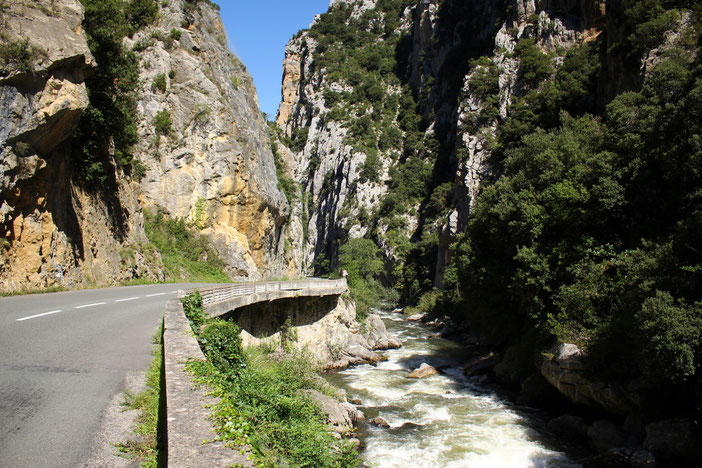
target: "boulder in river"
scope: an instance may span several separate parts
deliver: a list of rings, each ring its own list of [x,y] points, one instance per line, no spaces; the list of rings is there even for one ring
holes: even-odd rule
[[[420,379],[428,377],[434,375],[438,374],[438,371],[433,367],[426,363],[422,363],[420,367],[414,370],[408,374],[408,378],[415,378]]]
[[[606,452],[610,449],[624,446],[626,443],[624,435],[617,425],[607,420],[598,420],[593,423],[588,430],[587,434],[593,446],[597,451],[602,453]]]
[[[366,332],[363,334],[372,350],[379,350],[396,349],[401,347],[402,343],[400,340],[388,333],[384,323],[380,317],[375,314],[371,314],[366,319]]]
[[[470,376],[487,371],[496,365],[501,361],[501,357],[497,353],[491,352],[488,354],[484,355],[473,358],[464,366],[464,373],[466,376]]]
[[[583,418],[571,415],[563,415],[553,419],[548,422],[548,427],[552,432],[561,437],[576,441],[580,440],[584,440],[587,436],[590,426]]]
[[[412,321],[416,321],[418,322],[423,320],[426,316],[425,312],[420,314],[415,314],[408,317],[407,316],[407,320]]]
[[[336,401],[329,397],[315,390],[303,390],[302,392],[310,397],[320,408],[327,417],[327,422],[336,433],[343,434],[350,433],[359,420],[365,419],[364,414],[349,403]]]
[[[384,419],[381,417],[377,417],[368,420],[368,423],[374,426],[383,428],[387,429],[390,428],[390,424]]]
[[[648,424],[646,428],[646,438],[643,448],[653,453],[657,459],[668,460],[683,460],[688,463],[698,466],[702,457],[702,432],[698,426],[697,422],[692,419],[683,418],[666,420]]]
[[[541,366],[541,374],[568,399],[572,402],[598,409],[604,409],[609,413],[624,415],[631,413],[634,409],[630,399],[631,395],[615,384],[591,379],[587,374],[584,363],[584,352],[574,344],[560,343],[551,350],[550,356],[545,358]]]

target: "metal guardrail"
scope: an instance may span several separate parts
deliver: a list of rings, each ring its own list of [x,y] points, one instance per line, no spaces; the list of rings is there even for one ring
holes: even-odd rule
[[[311,279],[287,281],[275,281],[237,284],[227,286],[200,290],[203,306],[214,304],[228,300],[237,297],[255,294],[268,293],[274,293],[284,291],[307,291],[312,290],[323,291],[325,290],[336,291],[340,288],[347,288],[346,278],[334,280],[320,279]]]

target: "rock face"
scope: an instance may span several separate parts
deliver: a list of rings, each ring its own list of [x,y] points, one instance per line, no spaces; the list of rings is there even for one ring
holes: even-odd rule
[[[298,349],[307,351],[323,369],[341,369],[353,364],[375,363],[384,359],[374,351],[378,350],[401,347],[401,342],[387,333],[381,319],[376,315],[367,316],[364,328],[356,319],[356,308],[354,302],[341,296],[329,296],[318,300],[303,301],[298,299],[291,302],[279,301],[279,307],[274,304],[244,308],[237,312],[234,318],[241,328],[242,344],[246,346],[266,344],[277,346],[292,346]]]
[[[135,155],[145,175],[137,181],[110,160],[107,187],[99,193],[84,191],[70,157],[70,139],[82,114],[89,103],[84,79],[96,68],[82,26],[84,11],[80,0],[39,0],[31,2],[10,2],[2,7],[2,40],[24,50],[27,60],[5,63],[0,75],[0,291],[57,286],[71,288],[88,284],[111,285],[135,278],[164,279],[159,255],[150,248],[144,232],[143,209],[160,210],[169,216],[182,218],[211,240],[231,277],[256,279],[266,276],[298,276],[299,268],[291,251],[285,249],[285,227],[290,210],[283,194],[279,191],[266,123],[259,109],[253,82],[240,61],[227,50],[225,32],[218,14],[209,2],[161,1],[157,21],[124,41],[126,48],[136,51],[140,59],[140,77],[145,85],[138,106],[138,138]],[[156,134],[154,119],[159,112],[170,117],[172,129],[164,135]]]
[[[500,116],[504,119],[513,96],[523,94],[526,88],[518,79],[519,61],[512,53],[519,40],[532,37],[540,49],[552,55],[554,65],[559,66],[567,49],[598,36],[605,22],[604,0],[556,1],[511,0],[506,5],[510,13],[504,14],[501,3],[494,0],[447,1],[421,0],[412,3],[395,19],[383,3],[370,0],[361,2],[333,1],[328,11],[350,28],[358,28],[379,45],[393,41],[394,32],[403,38],[391,52],[397,58],[396,81],[382,74],[366,82],[334,71],[325,55],[329,54],[333,61],[364,61],[364,56],[337,51],[316,27],[325,20],[317,16],[311,30],[300,31],[287,45],[283,67],[282,101],[275,121],[287,136],[298,141],[297,150],[285,160],[302,188],[304,202],[292,209],[302,222],[291,230],[305,252],[302,261],[307,271],[313,271],[315,262],[328,261],[334,268],[339,244],[349,237],[362,237],[372,231],[390,261],[401,259],[406,241],[434,235],[439,239],[432,285],[441,287],[451,244],[466,225],[482,182],[499,175],[488,163]],[[430,170],[450,173],[428,192],[444,205],[438,215],[426,200],[417,200],[395,191],[403,182],[396,174],[410,159],[419,173],[423,168],[414,158],[430,165]],[[498,88],[493,102],[476,86],[474,77],[494,72]],[[363,139],[370,133],[384,133],[389,126],[401,131],[399,138],[389,145],[381,134],[376,145]],[[381,111],[373,102],[357,105],[373,86],[380,86],[385,104]],[[405,107],[396,114],[392,103],[405,100],[410,92],[417,104],[410,109],[417,115],[408,119]],[[477,117],[494,104],[497,113],[488,119]],[[370,160],[374,164],[376,178],[363,176]],[[361,73],[372,73],[383,65],[362,65]],[[418,134],[408,129],[408,121],[419,118]],[[488,58],[469,68],[468,62],[481,56]],[[389,195],[399,197],[391,203],[381,203]],[[363,126],[368,116],[374,125]]]
[[[560,343],[552,352],[553,357],[544,359],[541,368],[542,375],[554,386],[572,402],[599,409],[603,409],[611,413],[625,415],[635,409],[625,391],[612,384],[590,380],[585,375],[585,367],[582,361],[583,357],[582,351],[574,344]]]
[[[218,13],[206,2],[198,2],[195,7],[180,0],[173,0],[162,8],[160,17],[155,24],[136,34],[131,43],[139,52],[143,65],[140,78],[148,85],[138,105],[140,125],[139,159],[146,169],[140,185],[144,207],[187,220],[209,238],[227,265],[231,277],[256,279],[266,276],[296,275],[297,269],[284,259],[284,227],[289,215],[288,203],[277,187],[277,178],[265,121],[259,107],[252,79],[239,59],[228,50],[225,30]],[[156,114],[169,112],[173,128],[168,135],[159,134],[154,125]],[[165,86],[150,86],[161,79]]]
[[[49,286],[75,287],[87,283],[113,284],[134,277],[163,278],[157,261],[149,261],[133,247],[146,241],[137,197],[127,182],[116,182],[110,199],[99,199],[84,191],[72,181],[73,169],[66,144],[89,102],[84,79],[96,67],[82,30],[83,8],[78,0],[41,0],[33,2],[11,2],[2,9],[3,40],[23,47],[28,53],[28,63],[8,63],[0,73],[0,235],[0,291],[8,291]]]

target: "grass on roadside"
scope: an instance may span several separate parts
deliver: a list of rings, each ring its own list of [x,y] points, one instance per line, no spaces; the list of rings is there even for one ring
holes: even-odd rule
[[[131,459],[139,461],[142,468],[156,468],[165,466],[165,451],[163,447],[162,432],[160,426],[164,409],[163,368],[163,355],[162,351],[163,323],[152,339],[154,344],[153,359],[146,375],[146,389],[136,394],[125,390],[124,397],[124,404],[127,409],[138,410],[138,414],[133,432],[134,437],[123,443],[116,444],[119,453]]]

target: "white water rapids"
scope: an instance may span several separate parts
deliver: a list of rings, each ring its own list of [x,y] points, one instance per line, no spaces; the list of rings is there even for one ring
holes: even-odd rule
[[[382,312],[382,317],[389,331],[403,341],[403,348],[385,352],[388,360],[375,366],[366,365],[350,368],[328,376],[333,384],[346,390],[348,397],[360,399],[363,403],[361,408],[368,418],[380,416],[390,424],[390,429],[361,425],[358,431],[364,447],[361,453],[365,463],[375,467],[454,467],[469,468],[580,467],[561,452],[547,447],[541,436],[515,408],[495,395],[489,388],[482,387],[462,374],[461,346],[444,339],[427,338],[431,331],[420,324],[405,321],[402,316]],[[442,374],[419,380],[407,378],[408,372],[420,366],[423,361],[441,370]]]

